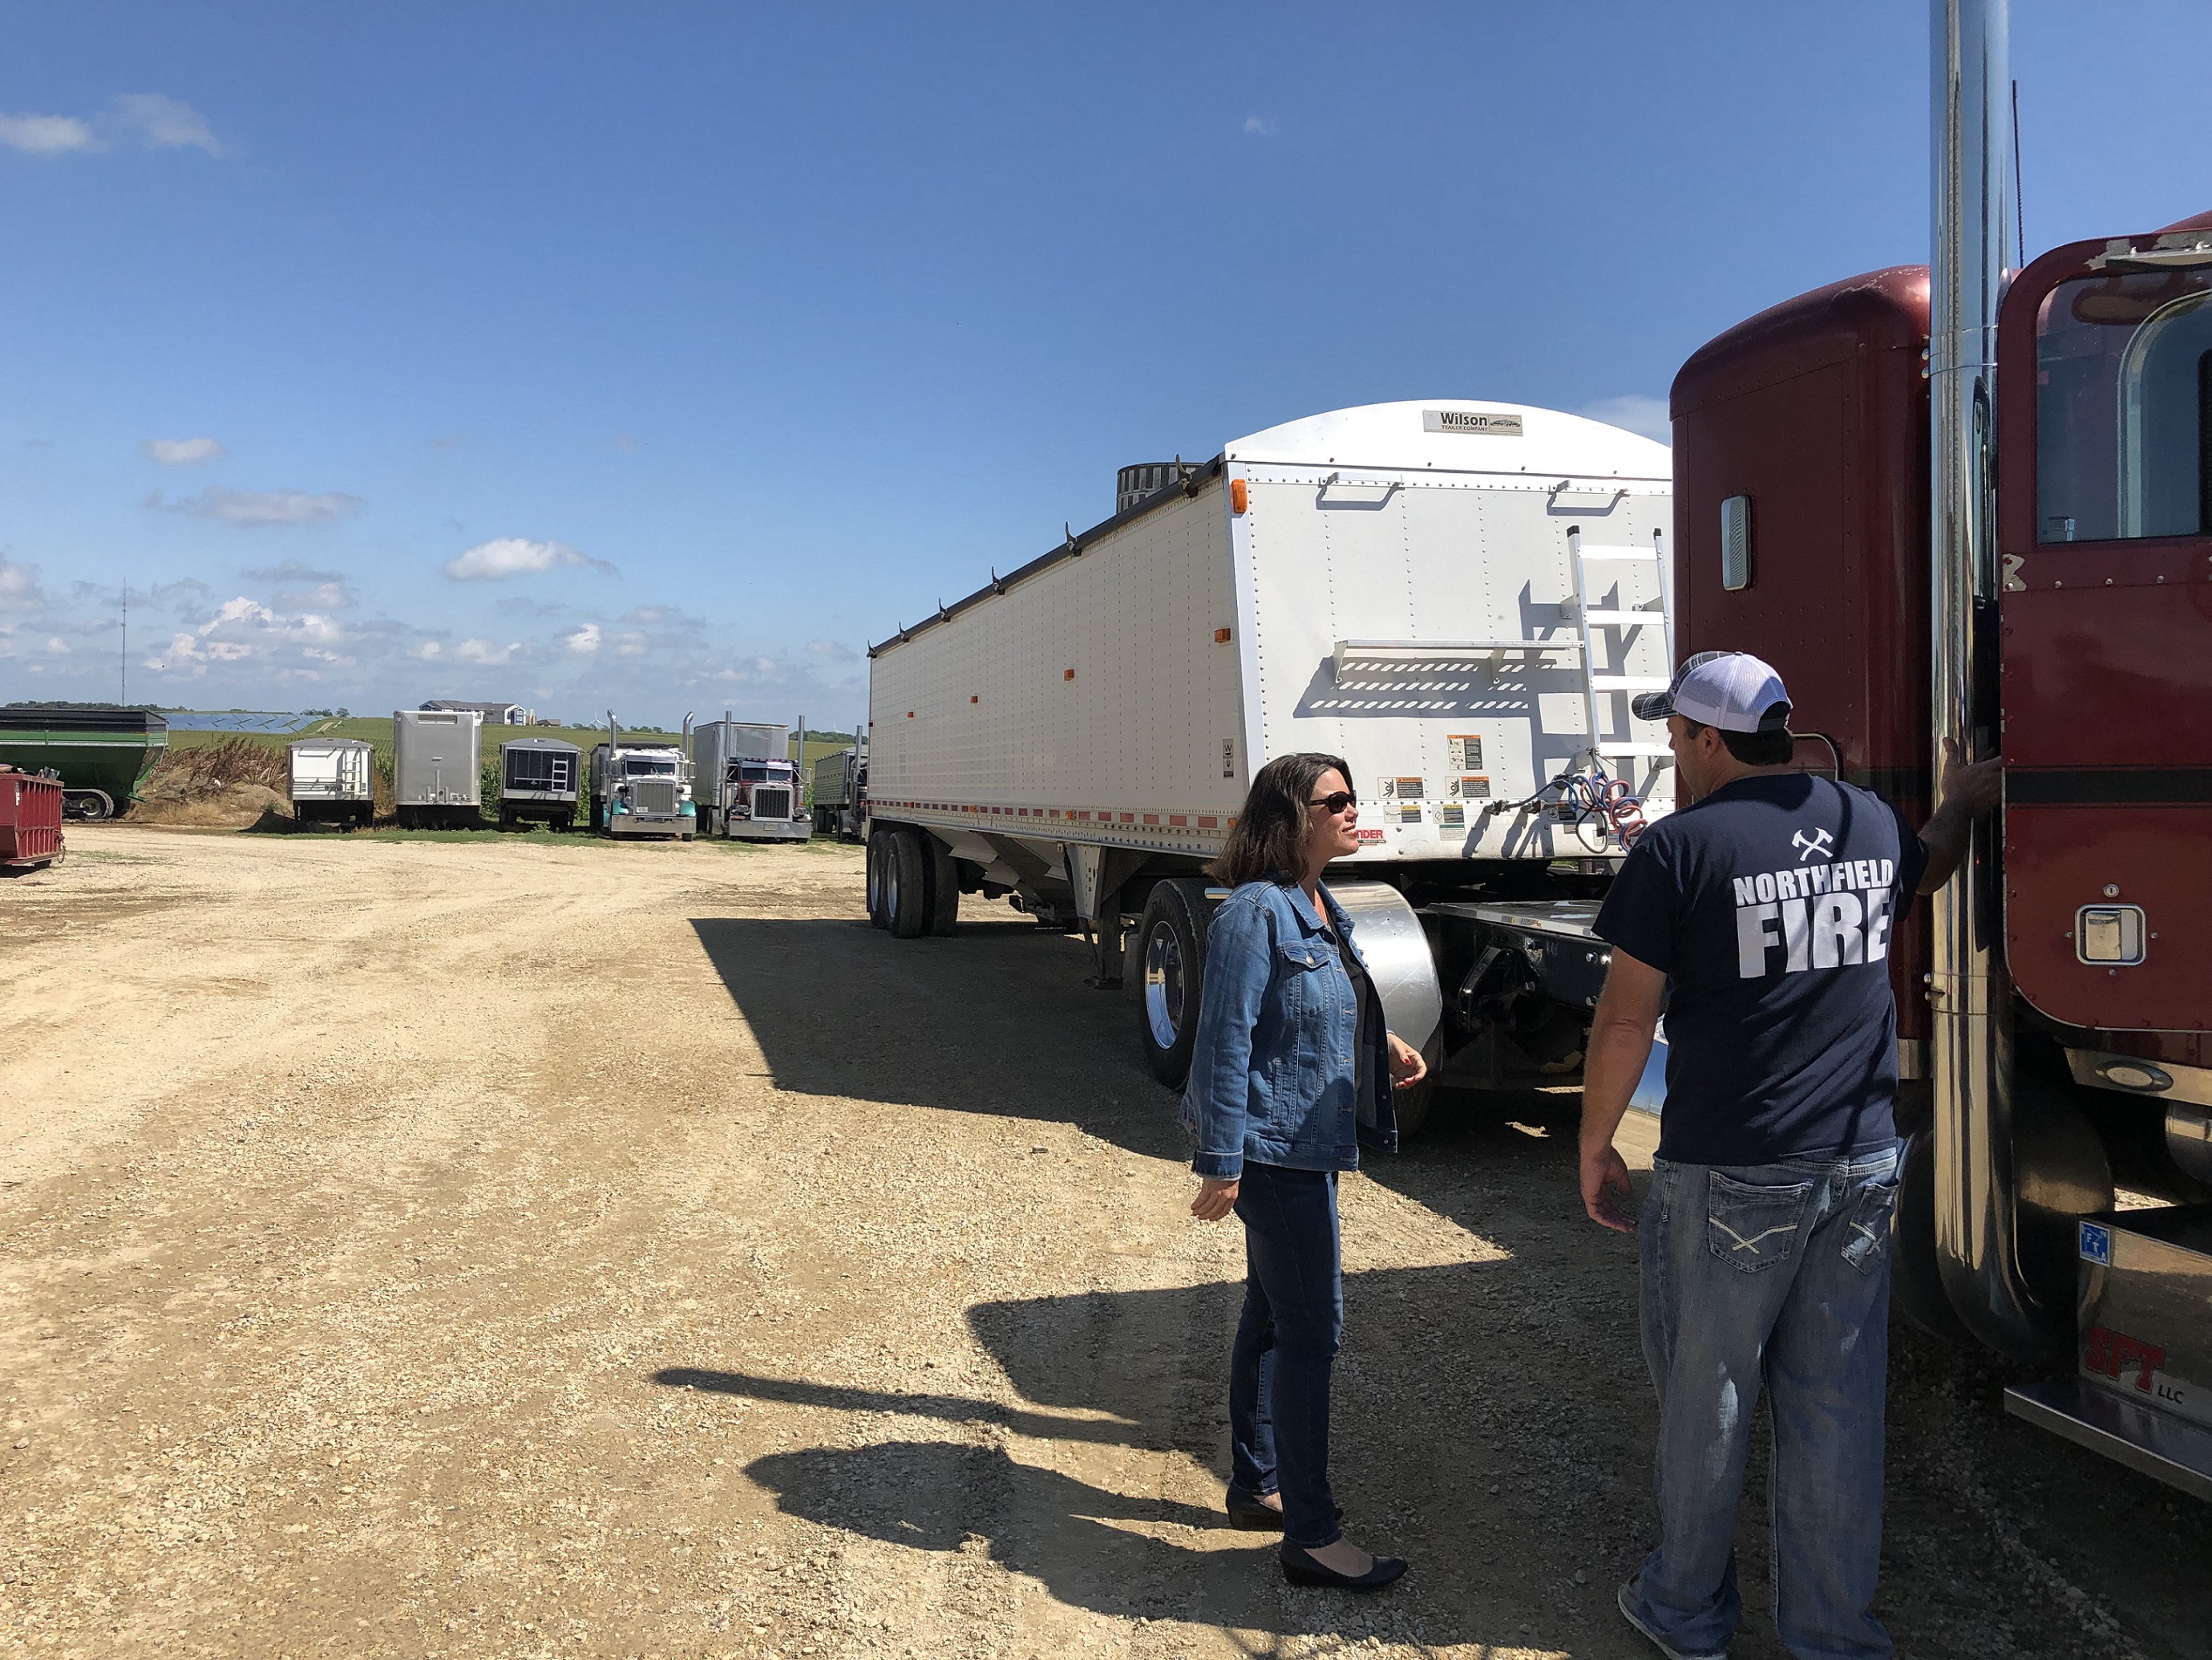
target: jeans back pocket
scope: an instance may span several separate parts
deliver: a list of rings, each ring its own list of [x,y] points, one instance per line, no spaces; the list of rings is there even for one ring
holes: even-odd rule
[[[1887,1247],[1900,1181],[1900,1171],[1893,1169],[1880,1175],[1869,1176],[1862,1186],[1852,1206],[1841,1252],[1845,1262],[1863,1272],[1871,1272],[1881,1263]]]
[[[1814,1185],[1810,1181],[1784,1185],[1759,1185],[1734,1180],[1716,1170],[1707,1171],[1708,1244],[1712,1255],[1747,1273],[1762,1271],[1791,1257]]]

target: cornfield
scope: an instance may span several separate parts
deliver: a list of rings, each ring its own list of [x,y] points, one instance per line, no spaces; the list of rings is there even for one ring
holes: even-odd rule
[[[289,751],[244,736],[211,745],[168,749],[149,777],[140,794],[148,800],[193,801],[213,799],[238,785],[256,785],[283,795],[289,789]]]

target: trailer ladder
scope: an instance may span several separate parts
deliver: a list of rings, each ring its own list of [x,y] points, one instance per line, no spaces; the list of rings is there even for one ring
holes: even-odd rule
[[[1574,581],[1573,607],[1580,646],[1579,662],[1589,743],[1587,752],[1598,760],[1642,760],[1654,769],[1673,764],[1668,745],[1635,739],[1632,714],[1623,704],[1616,726],[1614,701],[1639,691],[1666,689],[1671,683],[1669,676],[1648,677],[1611,672],[1600,666],[1611,659],[1601,653],[1596,630],[1612,630],[1619,639],[1624,656],[1631,631],[1656,623],[1662,629],[1665,660],[1671,669],[1674,660],[1671,579],[1662,531],[1653,531],[1651,545],[1584,544],[1579,526],[1569,527],[1568,538]],[[1615,609],[1592,608],[1589,567],[1600,564],[1656,566],[1659,593],[1656,601],[1640,606]]]

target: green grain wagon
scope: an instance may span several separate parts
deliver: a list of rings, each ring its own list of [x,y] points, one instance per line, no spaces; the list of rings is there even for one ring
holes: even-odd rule
[[[167,746],[167,724],[162,716],[148,710],[71,708],[33,705],[0,708],[0,763],[34,774],[51,769],[62,781],[65,816],[91,820],[111,818],[129,804]]]

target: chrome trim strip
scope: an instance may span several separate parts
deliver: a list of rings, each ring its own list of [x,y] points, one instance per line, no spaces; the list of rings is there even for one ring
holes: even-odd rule
[[[1994,626],[1997,585],[1994,489],[1996,325],[2010,244],[2010,139],[2008,0],[1932,0],[1930,341],[1931,542],[1931,764],[1939,769],[1947,739],[1966,757],[1996,751],[1996,712],[1977,694],[1978,632]],[[1994,948],[2002,939],[1999,846],[1985,820],[1957,875],[1931,898],[1936,1252],[1946,1292],[1967,1328],[1995,1350],[2016,1359],[2057,1359],[2069,1310],[2045,1305],[2028,1286],[2018,1264],[2012,1114],[2011,986]]]

